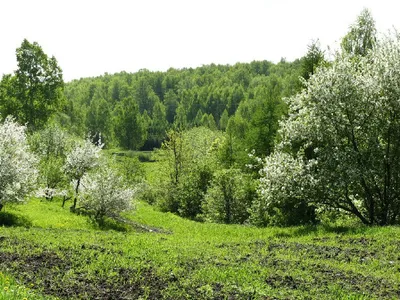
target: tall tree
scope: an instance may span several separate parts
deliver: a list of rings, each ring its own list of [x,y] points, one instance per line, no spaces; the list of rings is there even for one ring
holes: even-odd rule
[[[398,88],[400,80],[400,36],[381,41],[364,56],[360,54],[355,60],[353,53],[340,55],[333,63],[332,67],[323,67],[308,81],[305,89],[297,95],[289,99],[289,118],[282,124],[281,131],[282,141],[277,148],[277,152],[266,160],[260,186],[265,203],[264,207],[279,203],[307,200],[312,204],[341,210],[356,216],[365,224],[376,225],[399,224],[400,220],[400,89]]]
[[[120,145],[121,146],[127,149],[136,150],[142,147],[146,139],[147,135],[147,130],[144,118],[140,115],[138,106],[132,98],[126,98],[116,105],[114,112],[114,132],[117,139]]]
[[[168,123],[172,124],[174,121],[174,120],[176,113],[177,108],[179,104],[177,95],[175,93],[173,90],[170,90],[165,94],[164,99],[164,104],[166,108],[166,118],[168,122]]]
[[[17,48],[16,53],[18,68],[15,73],[14,89],[15,95],[19,108],[19,112],[16,118],[22,123],[28,123],[28,127],[33,129],[42,127],[53,113],[60,109],[62,103],[64,82],[63,83],[62,71],[54,57],[49,58],[43,51],[40,45],[37,42],[31,43],[24,38],[21,47]]]
[[[228,111],[225,109],[223,112],[219,121],[219,129],[225,131],[227,127],[229,119]]]
[[[166,136],[168,123],[166,119],[166,110],[164,105],[159,101],[157,101],[154,106],[151,121],[148,132],[148,142],[151,150],[155,147],[159,148],[164,140]]]
[[[306,80],[307,80],[315,73],[316,69],[324,60],[324,53],[321,49],[320,44],[318,40],[315,41],[311,41],[313,42],[309,45],[308,44],[308,49],[307,53],[302,59],[302,77]]]
[[[20,106],[16,98],[15,87],[15,83],[16,77],[10,74],[5,74],[7,75],[3,75],[2,79],[0,82],[0,115],[4,118],[10,115],[17,117],[17,114],[20,109]]]
[[[375,26],[375,22],[370,11],[368,9],[364,9],[358,17],[355,23],[350,26],[350,29],[346,36],[342,39],[341,46],[343,51],[350,54],[362,56],[365,56],[369,50],[370,50],[375,46],[377,41],[376,36],[377,31]]]

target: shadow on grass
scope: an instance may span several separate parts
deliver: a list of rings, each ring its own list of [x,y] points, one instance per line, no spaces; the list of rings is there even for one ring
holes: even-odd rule
[[[19,227],[17,226],[24,227],[30,227],[32,226],[32,222],[27,218],[23,216],[17,215],[7,212],[0,212],[0,226],[13,227],[11,226]]]
[[[125,224],[122,223],[110,218],[105,218],[101,220],[97,221],[95,219],[91,218],[90,219],[94,228],[106,231],[107,230],[112,230],[120,232],[126,232],[132,230],[129,225]]]
[[[320,233],[324,234],[324,233],[328,234],[331,233],[343,235],[362,234],[368,231],[370,227],[361,224],[357,225],[341,225],[323,224],[318,225],[312,225],[297,227],[291,227],[283,228],[274,234],[275,237],[280,238],[303,237],[301,236],[314,235]]]
[[[368,226],[362,225],[341,225],[321,224],[323,225],[305,226],[301,227],[294,230],[293,235],[294,236],[301,236],[313,234],[318,232],[327,233],[332,233],[344,235],[347,234],[358,234],[366,232],[369,228]]]

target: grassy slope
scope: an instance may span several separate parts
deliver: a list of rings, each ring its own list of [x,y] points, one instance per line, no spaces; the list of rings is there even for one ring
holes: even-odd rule
[[[39,292],[66,298],[102,298],[185,299],[189,298],[224,299],[312,298],[331,299],[335,298],[352,299],[394,299],[400,297],[400,228],[293,228],[285,229],[273,228],[261,229],[246,227],[195,223],[170,214],[161,213],[144,203],[139,204],[137,212],[125,216],[150,228],[163,228],[163,231],[143,232],[130,231],[98,230],[83,216],[77,216],[60,207],[60,202],[49,203],[33,200],[26,206],[6,207],[8,213],[19,216],[19,221],[29,228],[21,226],[0,228],[0,271],[7,272],[26,286],[39,287]]]

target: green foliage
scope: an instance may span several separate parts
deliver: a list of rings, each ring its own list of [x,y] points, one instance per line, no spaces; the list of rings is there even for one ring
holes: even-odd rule
[[[147,144],[147,148],[159,148],[166,137],[167,130],[168,124],[166,117],[166,109],[164,104],[159,101],[154,104],[152,116],[148,130]]]
[[[217,151],[222,139],[222,133],[203,127],[197,127],[188,131],[182,132],[170,131],[168,135],[168,139],[164,144],[159,158],[167,163],[165,172],[170,179],[166,182],[161,183],[161,185],[166,185],[167,194],[158,202],[162,210],[174,212],[189,218],[196,219],[202,212],[202,204],[206,190],[211,180],[217,164]]]
[[[342,39],[341,46],[343,52],[356,56],[366,56],[369,50],[373,49],[377,43],[375,22],[372,16],[370,11],[368,9],[364,9],[358,17],[355,24],[351,25],[350,29],[346,36]]]
[[[144,118],[140,115],[138,105],[134,102],[132,98],[126,98],[117,104],[114,110],[114,123],[115,135],[121,147],[132,150],[136,150],[143,146],[146,139],[147,134],[146,130],[147,125]]]
[[[179,184],[175,187],[174,194],[170,195],[173,202],[178,204],[177,210],[180,216],[201,221],[202,210],[202,206],[206,192],[212,179],[214,170],[210,159],[205,159],[205,161],[192,166],[192,169],[188,173],[183,175]]]
[[[62,71],[54,57],[49,58],[43,51],[39,44],[35,42],[31,43],[25,39],[16,51],[16,55],[18,67],[14,76],[8,75],[3,76],[2,82],[0,86],[0,107],[3,114],[11,114],[22,124],[27,124],[30,129],[38,129],[43,127],[51,116],[53,114],[61,109],[63,102],[63,91],[64,85],[62,75]]]
[[[213,222],[231,224],[236,223],[241,224],[247,221],[249,216],[248,209],[256,196],[255,181],[248,175],[244,174],[241,170],[235,169],[223,169],[214,173],[214,177],[209,188],[208,189],[202,206],[204,213],[204,218],[209,221]]]
[[[38,196],[44,196],[47,200],[52,200],[53,196],[59,193],[62,189],[66,187],[68,179],[62,169],[65,162],[67,152],[71,146],[71,140],[67,133],[59,127],[55,125],[49,125],[41,130],[34,133],[30,136],[29,141],[31,148],[40,159],[39,166],[39,183],[43,187],[37,192]]]
[[[283,96],[291,95],[299,85],[298,80],[300,73],[300,60],[292,63],[284,62],[275,65],[266,61],[255,62],[248,64],[239,63],[232,66],[214,65],[205,66],[194,69],[170,69],[166,72],[152,72],[144,70],[131,74],[123,72],[112,75],[107,74],[96,78],[88,78],[72,81],[66,85],[65,94],[68,102],[64,110],[69,119],[63,118],[67,125],[74,133],[85,134],[89,131],[93,133],[101,132],[107,145],[113,144],[118,145],[126,149],[134,149],[151,150],[155,147],[159,147],[166,137],[166,132],[172,128],[183,131],[198,126],[204,126],[214,130],[218,128],[222,130],[226,130],[229,117],[235,114],[241,102],[248,101],[253,103],[254,95],[259,94],[257,102],[261,101],[262,95],[257,91],[270,76],[278,78],[280,89],[272,91],[276,101]],[[247,146],[247,141],[241,141],[249,150],[258,141],[251,140],[251,144]],[[250,122],[252,116],[248,115],[245,121]],[[110,111],[112,115],[112,122],[109,121]],[[270,122],[276,122],[275,118],[271,118]]]
[[[112,143],[112,126],[113,124],[111,118],[112,117],[111,110],[109,103],[106,101],[97,89],[91,101],[86,114],[86,126],[87,130],[92,136],[92,142],[98,143],[100,139],[108,146],[108,144]]]
[[[177,106],[178,108],[179,101],[178,103],[178,98],[174,91],[172,90],[168,90],[166,94],[164,96],[164,103],[166,107],[166,119],[170,125],[171,124],[174,122]]]
[[[139,156],[137,157],[126,157],[124,156],[115,158],[116,162],[115,161],[116,167],[116,168],[121,176],[123,177],[127,184],[136,184],[142,182],[144,177],[144,171],[143,167],[141,163],[142,159],[139,157],[148,157],[143,154],[139,154]]]
[[[242,116],[247,119],[249,126],[245,135],[245,143],[249,150],[254,150],[258,156],[268,156],[272,151],[275,144],[275,139],[280,119],[286,112],[286,105],[282,100],[282,92],[283,88],[281,80],[275,76],[270,76],[258,84],[257,85],[254,90],[254,100],[249,105],[249,116]]]
[[[319,40],[312,41],[312,42],[309,46],[308,44],[308,49],[307,53],[302,59],[302,74],[301,76],[306,80],[307,80],[316,72],[316,68],[325,62],[324,53],[321,49],[320,46]]]
[[[20,105],[17,100],[16,95],[16,77],[10,74],[4,74],[0,83],[0,118],[4,119],[6,117],[10,115],[15,116],[20,109]]]
[[[223,131],[225,131],[228,125],[229,118],[228,111],[225,109],[223,112],[219,121],[219,129]]]

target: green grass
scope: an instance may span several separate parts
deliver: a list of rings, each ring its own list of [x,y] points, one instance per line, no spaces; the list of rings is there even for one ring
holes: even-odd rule
[[[69,213],[69,208],[72,204],[71,200],[67,201],[64,208],[61,207],[61,202],[59,201],[52,203],[42,199],[33,198],[29,202],[29,204],[6,206],[5,208],[6,212],[11,213],[20,220],[24,219],[28,226],[29,227],[51,228],[64,229],[91,229],[88,218],[80,216],[75,214]]]
[[[132,228],[125,226],[128,231],[100,230],[87,217],[71,214],[67,206],[61,209],[61,201],[49,202],[34,199],[26,205],[5,207],[8,220],[13,215],[16,226],[0,227],[0,271],[6,272],[17,286],[34,287],[30,290],[36,293],[28,299],[42,299],[40,295],[51,295],[66,299],[80,298],[145,299],[398,299],[400,295],[400,229],[396,227],[377,228],[359,227],[326,227],[260,228],[230,225],[197,223],[169,213],[160,213],[145,203],[139,203],[137,211],[123,215],[138,226]]]
[[[45,296],[35,293],[33,284],[28,287],[21,285],[17,282],[10,276],[0,271],[0,300],[19,300],[38,299],[45,300],[58,299],[55,297]]]

